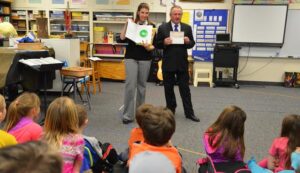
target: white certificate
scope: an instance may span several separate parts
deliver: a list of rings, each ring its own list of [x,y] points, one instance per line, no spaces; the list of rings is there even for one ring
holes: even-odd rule
[[[178,32],[170,31],[170,37],[172,41],[172,44],[184,44],[184,32]]]

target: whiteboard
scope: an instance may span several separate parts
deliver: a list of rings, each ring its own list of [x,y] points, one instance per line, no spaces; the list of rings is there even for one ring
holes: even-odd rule
[[[288,7],[287,5],[238,5],[238,4],[234,6],[233,26],[232,31],[232,43],[241,43],[263,45],[277,45],[281,46],[284,40],[285,27],[286,23],[286,18]]]
[[[287,57],[289,56],[295,58],[300,58],[300,10],[288,10],[287,20],[284,41],[282,48],[268,47],[243,47],[240,51],[240,56],[261,57]]]

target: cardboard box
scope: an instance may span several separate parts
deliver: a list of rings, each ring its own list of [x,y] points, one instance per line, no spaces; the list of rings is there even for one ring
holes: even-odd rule
[[[27,50],[42,50],[44,49],[44,45],[41,43],[18,43],[18,49]]]

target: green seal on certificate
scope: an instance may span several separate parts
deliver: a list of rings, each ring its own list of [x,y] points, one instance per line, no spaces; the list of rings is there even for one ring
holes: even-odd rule
[[[142,29],[139,34],[141,34],[139,35],[143,38],[147,37],[148,33],[148,31],[144,29]]]

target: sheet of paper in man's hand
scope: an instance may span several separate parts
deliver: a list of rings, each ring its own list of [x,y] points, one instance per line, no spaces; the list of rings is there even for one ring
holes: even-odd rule
[[[178,32],[170,31],[170,37],[172,41],[172,44],[184,44],[184,32]]]

